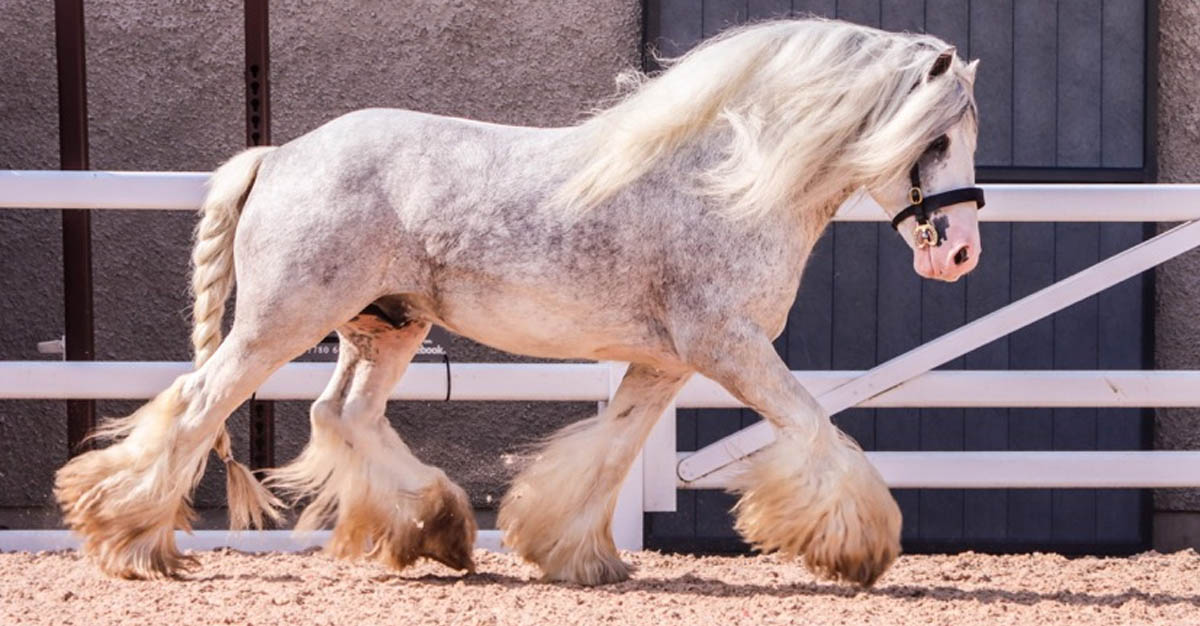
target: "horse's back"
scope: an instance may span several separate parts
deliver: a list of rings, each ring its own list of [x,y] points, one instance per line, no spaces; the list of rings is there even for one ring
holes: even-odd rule
[[[678,180],[654,172],[594,209],[572,219],[548,200],[571,171],[572,129],[540,129],[504,126],[399,110],[373,109],[345,115],[280,148],[264,162],[242,218],[257,235],[239,233],[239,245],[247,250],[267,250],[288,267],[273,274],[287,280],[351,280],[378,285],[377,296],[404,296],[415,314],[480,341],[512,352],[559,358],[634,358],[640,350],[663,356],[671,351],[671,317],[690,318],[698,307],[736,308],[740,299],[760,300],[758,292],[794,291],[794,278],[762,276],[748,264],[747,245],[766,255],[786,237],[778,228],[768,237],[751,237],[708,213]],[[718,278],[733,272],[745,278],[744,296],[726,294]]]
[[[310,192],[317,191],[323,200],[338,200],[345,194],[369,191],[385,193],[396,208],[415,208],[414,200],[445,201],[454,199],[429,197],[439,192],[461,192],[471,187],[486,186],[490,179],[510,168],[512,159],[533,154],[535,149],[545,149],[563,130],[510,126],[399,109],[364,109],[341,116],[286,144],[270,156],[260,171],[260,183],[271,184],[272,176],[282,176],[288,186],[299,186]],[[466,176],[476,176],[475,181],[464,181]]]
[[[378,282],[380,295],[404,296],[414,313],[505,350],[549,356],[577,356],[575,347],[560,346],[565,336],[577,336],[584,325],[599,329],[595,342],[610,342],[613,329],[639,338],[645,333],[631,325],[631,299],[641,290],[629,288],[649,272],[643,230],[614,228],[602,211],[575,223],[545,205],[546,199],[565,176],[562,156],[556,152],[566,130],[513,127],[390,109],[368,109],[345,115],[281,147],[265,160],[247,203],[239,233],[239,264],[281,266],[268,274],[279,280],[313,280],[334,275],[329,288],[339,279]],[[614,264],[633,263],[641,272],[614,273]],[[597,293],[609,294],[613,302],[597,303]]]
[[[264,160],[246,205],[244,219],[258,221],[257,227],[279,231],[266,222],[287,222],[289,231],[304,231],[306,239],[338,239],[337,232],[372,239],[371,233],[391,235],[393,244],[420,243],[431,254],[453,253],[455,247],[444,240],[449,232],[468,236],[472,229],[489,230],[498,213],[526,213],[546,194],[548,165],[556,160],[544,152],[560,131],[500,125],[398,109],[366,109],[344,115],[280,147]]]

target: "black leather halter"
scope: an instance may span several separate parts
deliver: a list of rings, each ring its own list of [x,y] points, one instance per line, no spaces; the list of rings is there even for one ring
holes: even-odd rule
[[[984,191],[978,187],[968,187],[955,189],[925,197],[921,188],[919,164],[914,163],[910,171],[911,187],[909,191],[909,205],[894,216],[891,222],[893,229],[898,229],[898,225],[909,216],[915,217],[918,226],[914,229],[914,240],[918,249],[940,245],[940,237],[938,232],[930,223],[930,217],[944,207],[959,203],[974,201],[978,209],[982,209],[985,205]]]

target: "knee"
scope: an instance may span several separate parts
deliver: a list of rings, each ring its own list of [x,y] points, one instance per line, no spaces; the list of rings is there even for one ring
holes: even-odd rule
[[[327,398],[320,398],[312,404],[310,411],[310,419],[314,429],[321,428],[336,428],[340,418],[341,408],[338,402]]]
[[[384,407],[361,396],[352,396],[346,400],[341,412],[340,419],[343,426],[352,430],[359,430],[376,424],[384,418]]]
[[[321,398],[314,402],[310,410],[310,418],[314,428],[332,429],[342,433],[353,432],[375,423],[382,418],[382,411],[372,403],[364,402],[362,398],[352,397],[339,401],[328,398]]]

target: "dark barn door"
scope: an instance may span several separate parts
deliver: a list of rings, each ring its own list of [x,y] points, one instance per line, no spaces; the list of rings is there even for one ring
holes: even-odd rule
[[[1155,7],[1142,0],[770,0],[646,0],[646,43],[667,56],[677,55],[729,25],[776,16],[817,14],[895,30],[928,31],[954,44],[963,56],[982,59],[976,91],[981,113],[979,177],[982,182],[1140,182],[1154,179],[1147,87],[1153,85],[1147,54]],[[867,369],[1143,240],[1142,224],[988,224],[982,225],[985,255],[978,269],[965,280],[949,285],[920,280],[911,270],[911,254],[885,224],[837,224],[824,235],[810,263],[787,328],[775,345],[792,369]],[[1136,551],[1148,545],[1148,495],[1140,490],[1012,490],[896,490],[904,515],[903,540],[907,551],[1044,549],[1068,552],[1114,553]],[[1079,450],[1148,448],[1148,412],[1134,409],[854,409],[837,416],[836,421],[868,450]],[[946,365],[954,369],[1140,369],[1150,365],[1147,280],[1139,276]],[[680,492],[677,513],[647,514],[647,546],[665,549],[742,550],[727,512],[735,499],[721,492]],[[750,410],[680,410],[677,433],[679,450],[694,450],[760,419]]]

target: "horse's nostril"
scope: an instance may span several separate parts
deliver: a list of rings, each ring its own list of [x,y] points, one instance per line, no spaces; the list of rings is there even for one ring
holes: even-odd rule
[[[953,258],[956,265],[962,265],[966,263],[970,260],[970,250],[968,246],[963,246],[957,250]]]

